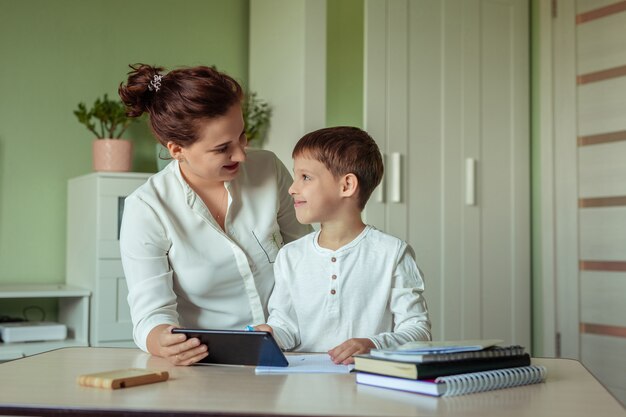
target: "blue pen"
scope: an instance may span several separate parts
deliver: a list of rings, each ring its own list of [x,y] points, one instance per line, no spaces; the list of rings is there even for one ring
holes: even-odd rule
[[[247,325],[245,329],[247,331],[255,331],[254,327],[250,325]]]

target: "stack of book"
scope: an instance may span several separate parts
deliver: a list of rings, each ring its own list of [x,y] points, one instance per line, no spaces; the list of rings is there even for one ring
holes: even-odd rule
[[[530,356],[520,345],[498,346],[499,340],[474,340],[470,341],[424,342],[412,342],[395,349],[374,349],[367,355],[355,355],[356,383],[437,396],[451,396],[543,382],[547,373],[545,366],[532,366]]]

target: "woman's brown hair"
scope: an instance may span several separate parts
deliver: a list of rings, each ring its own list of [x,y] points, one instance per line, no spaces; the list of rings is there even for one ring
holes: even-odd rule
[[[243,91],[239,83],[229,76],[212,67],[200,66],[176,69],[166,73],[164,68],[142,64],[131,65],[126,85],[120,83],[118,92],[127,109],[127,116],[138,117],[145,113],[149,113],[151,129],[161,144],[165,145],[170,141],[184,147],[191,145],[199,138],[198,133],[199,122],[225,115],[232,106],[242,101]]]

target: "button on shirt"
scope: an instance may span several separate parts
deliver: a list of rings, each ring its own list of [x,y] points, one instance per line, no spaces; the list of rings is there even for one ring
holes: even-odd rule
[[[149,333],[156,325],[165,324],[193,328],[224,329],[242,329],[249,324],[264,323],[267,316],[267,302],[274,284],[273,264],[282,245],[310,232],[311,228],[298,223],[288,189],[292,182],[289,172],[273,153],[260,150],[249,150],[246,162],[241,165],[239,175],[232,181],[225,184],[229,195],[224,232],[211,215],[201,198],[194,192],[181,175],[178,161],[173,161],[162,171],[153,176],[125,200],[120,242],[122,260],[129,291],[128,297],[134,329],[134,341],[141,349],[146,350],[146,340]]]
[[[414,253],[409,245],[399,239],[379,231],[371,226],[366,226],[362,233],[350,243],[335,251],[321,247],[318,243],[319,232],[312,233],[299,240],[284,246],[279,253],[275,265],[275,287],[269,302],[270,316],[267,323],[273,327],[275,337],[283,349],[310,352],[325,352],[352,338],[370,338],[377,348],[385,348],[416,340],[431,340],[430,323],[426,303],[423,296],[424,284],[421,273],[416,265]]]

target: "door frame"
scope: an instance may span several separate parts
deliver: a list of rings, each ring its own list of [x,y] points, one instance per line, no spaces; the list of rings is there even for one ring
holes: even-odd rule
[[[533,174],[540,177],[534,184],[540,188],[533,193],[540,201],[534,212],[533,227],[538,236],[534,241],[540,247],[535,253],[534,283],[538,289],[533,293],[540,298],[534,300],[535,317],[534,322],[537,354],[544,356],[579,358],[579,299],[577,175],[576,114],[576,72],[575,49],[575,2],[553,2],[535,1],[534,5],[538,7],[539,29],[538,53],[534,55],[539,61],[536,80],[538,96],[534,103],[539,107],[532,113],[536,115],[536,137],[532,144],[538,147],[539,161],[534,162]]]

